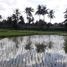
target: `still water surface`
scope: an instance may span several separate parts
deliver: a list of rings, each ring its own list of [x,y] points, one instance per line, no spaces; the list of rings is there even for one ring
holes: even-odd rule
[[[26,36],[16,37],[6,38],[0,39],[0,67],[67,67],[67,36],[50,35],[34,35],[32,36]]]

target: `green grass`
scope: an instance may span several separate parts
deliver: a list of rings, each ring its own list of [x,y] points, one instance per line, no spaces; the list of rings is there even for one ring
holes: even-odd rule
[[[0,29],[0,37],[11,37],[22,36],[35,35],[60,35],[67,36],[67,32],[63,31],[65,32],[61,31],[40,31],[28,30],[9,30],[5,29],[4,31],[4,29]]]

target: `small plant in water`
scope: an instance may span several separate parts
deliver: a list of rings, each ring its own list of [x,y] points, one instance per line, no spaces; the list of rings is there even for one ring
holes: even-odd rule
[[[37,44],[36,47],[37,52],[39,53],[40,52],[44,52],[46,47],[46,45],[42,44]]]

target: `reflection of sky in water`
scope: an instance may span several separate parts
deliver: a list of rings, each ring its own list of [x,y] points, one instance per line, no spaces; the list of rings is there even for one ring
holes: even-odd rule
[[[35,67],[39,66],[42,67],[42,65],[46,67],[65,67],[66,66],[67,67],[66,65],[67,61],[67,54],[65,52],[63,46],[64,48],[64,42],[67,41],[66,39],[65,41],[66,37],[67,36],[63,36],[51,35],[39,35],[41,36],[37,35],[33,35],[35,36],[27,36],[21,37],[9,38],[5,38],[0,40],[0,67],[10,67],[12,63],[12,67],[17,67],[17,64],[20,65],[18,67],[25,67],[25,65],[29,65],[26,67],[31,67],[29,66],[33,67],[30,65],[33,65]],[[36,46],[34,46],[38,44],[42,44],[46,45],[45,51],[42,53],[37,53],[36,50]],[[31,47],[33,47],[29,50],[26,50],[25,47],[30,41],[31,43]],[[51,42],[51,48],[48,47]]]

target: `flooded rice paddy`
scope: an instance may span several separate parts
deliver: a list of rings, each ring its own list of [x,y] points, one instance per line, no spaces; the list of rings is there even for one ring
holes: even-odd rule
[[[0,67],[67,67],[67,36],[50,35],[34,35],[32,36],[24,36],[18,37],[4,38],[0,38]]]

